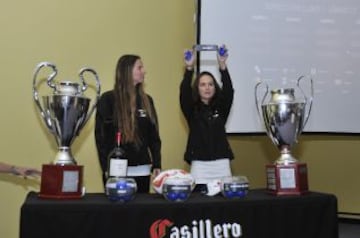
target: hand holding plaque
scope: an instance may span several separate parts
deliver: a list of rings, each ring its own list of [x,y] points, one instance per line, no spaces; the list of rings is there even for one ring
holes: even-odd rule
[[[297,85],[304,96],[304,100],[296,100],[293,88],[282,88],[271,91],[271,97],[268,103],[265,102],[268,92],[268,85],[266,85],[266,91],[263,97],[260,110],[257,94],[258,88],[263,82],[258,83],[255,87],[255,99],[259,117],[263,119],[267,134],[280,151],[281,154],[274,164],[266,166],[267,176],[267,189],[272,193],[278,195],[299,195],[308,191],[307,168],[306,163],[301,163],[291,155],[291,148],[297,141],[297,139],[303,130],[309,117],[311,110],[313,95],[313,82],[310,77],[311,87],[311,97],[307,98],[300,87],[299,82],[306,77],[302,76],[297,80]],[[308,111],[305,117],[305,110],[307,104],[308,106]]]
[[[72,154],[70,146],[90,117],[94,110],[100,94],[100,83],[96,72],[90,68],[84,68],[80,70],[79,75],[81,84],[68,81],[62,81],[55,84],[54,79],[57,74],[57,70],[54,64],[47,62],[42,62],[36,67],[33,79],[33,98],[48,129],[55,137],[58,146],[58,150],[53,164],[43,165],[42,169],[41,186],[39,196],[45,198],[56,198],[60,199],[71,198],[81,198],[83,191],[82,181],[83,171],[83,166],[78,166]],[[47,76],[47,84],[53,91],[51,95],[46,96],[42,96],[42,103],[40,102],[39,97],[37,78],[40,71],[44,66],[50,68],[53,72]],[[90,99],[84,96],[84,92],[87,90],[88,86],[84,79],[84,75],[87,71],[95,77],[96,83],[96,98],[90,109]]]

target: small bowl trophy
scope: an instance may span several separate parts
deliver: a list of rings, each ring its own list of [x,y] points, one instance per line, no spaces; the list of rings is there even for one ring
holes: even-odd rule
[[[267,134],[280,151],[280,157],[272,164],[266,166],[267,184],[267,190],[274,195],[300,195],[308,192],[307,165],[300,162],[291,155],[291,149],[294,144],[297,143],[297,139],[303,130],[308,120],[311,111],[313,96],[313,82],[310,77],[311,89],[311,97],[307,98],[299,84],[301,80],[306,77],[302,76],[297,80],[297,85],[304,97],[304,100],[296,100],[293,88],[282,88],[271,91],[271,99],[266,104],[265,100],[269,92],[268,85],[266,85],[266,91],[262,99],[261,109],[260,111],[257,94],[258,88],[262,82],[257,83],[255,87],[255,100],[258,113],[260,118],[262,117]],[[305,109],[308,104],[308,111],[305,117]]]
[[[183,202],[187,200],[190,196],[192,192],[193,182],[192,180],[187,178],[173,177],[170,177],[166,178],[162,187],[162,193],[166,200],[174,202]]]
[[[54,64],[47,62],[40,62],[35,69],[33,79],[33,97],[40,114],[48,129],[55,137],[58,149],[55,159],[52,164],[43,164],[42,169],[41,184],[39,197],[53,199],[70,199],[83,197],[83,166],[78,165],[71,152],[71,144],[89,119],[95,108],[100,95],[100,84],[96,71],[90,68],[82,68],[79,73],[81,84],[68,81],[62,81],[55,84],[54,79],[57,74],[57,70]],[[47,77],[47,84],[53,91],[50,96],[42,96],[42,104],[39,99],[38,87],[42,84],[37,82],[37,78],[40,70],[45,67],[51,68],[52,72]],[[88,86],[84,79],[85,72],[91,73],[94,77],[96,81],[96,96],[95,101],[90,109],[90,99],[83,95]],[[40,83],[45,80],[39,80]]]
[[[137,186],[136,182],[133,178],[117,177],[112,177],[107,180],[106,185],[106,194],[108,198],[110,201],[114,201],[122,203],[125,203],[131,201],[135,197],[137,190]]]
[[[242,198],[246,196],[248,192],[249,188],[249,182],[246,176],[233,176],[229,177],[226,177],[222,179],[221,184],[221,191],[222,195],[226,198],[233,199]]]

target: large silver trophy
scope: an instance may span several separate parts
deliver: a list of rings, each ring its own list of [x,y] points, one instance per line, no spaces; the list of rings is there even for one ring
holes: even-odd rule
[[[100,84],[97,73],[92,68],[82,68],[79,73],[81,84],[76,83],[69,81],[62,81],[57,83],[53,80],[57,74],[57,70],[54,64],[47,62],[41,62],[36,66],[33,78],[33,98],[48,129],[54,136],[58,147],[58,151],[52,164],[43,164],[42,169],[41,186],[39,196],[45,198],[56,198],[60,199],[75,198],[80,198],[83,193],[82,179],[83,177],[83,166],[78,165],[71,152],[71,145],[76,137],[89,119],[95,108],[100,95]],[[40,70],[45,67],[50,68],[52,72],[47,77],[47,85],[51,88],[52,92],[50,95],[42,96],[42,102],[40,102],[38,88],[44,80],[37,80]],[[90,73],[94,76],[96,83],[96,94],[94,103],[90,106],[91,99],[85,97],[84,92],[88,89],[88,85],[85,81],[84,77],[85,73]]]
[[[266,130],[267,134],[280,151],[280,157],[272,164],[266,166],[267,178],[267,188],[269,192],[278,195],[299,195],[308,192],[307,165],[302,163],[292,156],[291,149],[296,142],[297,144],[297,139],[302,132],[309,118],[312,106],[313,96],[313,82],[310,77],[311,89],[311,97],[307,97],[300,86],[300,81],[307,77],[301,76],[297,81],[297,85],[304,97],[301,101],[295,98],[295,90],[292,88],[283,88],[271,90],[271,96],[269,101],[265,102],[268,95],[269,88],[266,83],[266,91],[262,99],[261,106],[261,110],[258,101],[258,91],[259,87],[263,82],[257,83],[255,87],[255,100],[258,113],[260,118],[262,117]]]

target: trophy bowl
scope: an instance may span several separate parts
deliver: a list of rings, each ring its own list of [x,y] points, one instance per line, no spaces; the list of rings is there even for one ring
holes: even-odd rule
[[[246,176],[233,176],[229,177],[226,177],[222,179],[221,184],[221,191],[222,195],[226,198],[232,199],[241,198],[245,197],[247,195],[249,188],[249,182]]]
[[[125,202],[123,203],[128,202],[132,200],[135,196],[137,191],[137,186],[136,181],[132,178],[116,177],[112,177],[107,180],[105,188],[106,188],[106,195],[110,201]]]
[[[273,143],[280,149],[281,156],[274,162],[278,164],[288,164],[295,163],[298,161],[291,155],[290,150],[297,141],[298,137],[302,131],[303,127],[305,108],[305,102],[295,100],[294,89],[290,88],[285,89],[277,89],[271,91],[271,99],[268,103],[264,103],[261,105],[263,118],[266,130]]]
[[[168,177],[164,182],[162,189],[162,193],[166,200],[173,202],[183,202],[187,200],[190,196],[192,191],[193,183],[192,179],[177,177]]]

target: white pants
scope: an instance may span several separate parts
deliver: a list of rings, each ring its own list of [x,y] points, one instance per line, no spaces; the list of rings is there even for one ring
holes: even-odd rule
[[[133,176],[131,177],[142,176],[149,176],[151,173],[151,166],[150,164],[148,165],[130,166],[128,166],[127,171],[127,176]]]
[[[197,184],[206,184],[214,180],[223,178],[224,177],[228,177],[232,175],[230,165],[230,160],[226,158],[223,158],[225,159],[221,159],[208,161],[193,160],[191,164],[191,169],[190,174],[194,177],[196,185]]]

